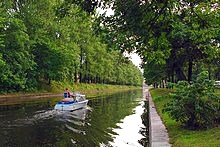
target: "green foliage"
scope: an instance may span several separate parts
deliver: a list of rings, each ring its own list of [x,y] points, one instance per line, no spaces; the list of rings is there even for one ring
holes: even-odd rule
[[[219,33],[220,29],[219,24],[219,14],[217,1],[193,1],[185,0],[181,1],[175,0],[156,1],[146,2],[134,0],[125,1],[115,0],[105,0],[103,3],[114,10],[114,15],[110,16],[106,16],[102,15],[103,19],[102,21],[99,20],[102,26],[98,29],[104,37],[103,38],[109,45],[116,49],[129,52],[136,50],[143,59],[143,66],[146,72],[145,77],[151,83],[157,83],[168,79],[173,82],[181,80],[186,80],[191,81],[195,70],[197,64],[203,64],[210,67],[205,69],[217,73],[216,69],[214,69],[220,65],[215,63],[219,61],[220,56],[219,49]],[[155,73],[159,76],[158,72],[162,73],[160,79],[156,78],[149,66],[153,66],[155,65],[159,68]],[[214,60],[213,59],[217,60],[213,65],[212,66],[207,65]]]
[[[92,26],[94,26],[94,16],[91,15],[94,8],[90,10],[89,3],[74,1],[70,2],[59,0],[37,0],[19,1],[10,0],[0,2],[0,87],[0,92],[27,91],[34,90],[43,86],[52,86],[52,81],[60,82],[67,81],[68,84],[73,85],[77,82],[84,83],[95,83],[137,85],[141,85],[143,80],[140,70],[130,62],[118,51],[110,51],[105,43],[103,43],[101,37],[94,33]]]
[[[146,82],[149,86],[150,85],[155,83],[159,84],[158,83],[166,77],[166,71],[165,66],[158,64],[153,63],[155,62],[149,62],[143,65],[144,71],[144,77],[147,79]]]
[[[0,1],[0,15],[1,13],[0,18],[0,28],[1,32],[0,37],[0,47],[3,47],[4,46],[3,41],[3,36],[4,36],[2,32],[3,27],[4,29],[5,22],[5,18],[4,14],[5,14],[3,7],[2,9],[2,4]]]
[[[5,23],[5,15],[4,17],[5,13],[3,7],[2,9],[2,4],[0,1],[0,15],[1,13],[0,18],[0,48],[1,50],[4,46],[4,38],[3,40],[4,36],[4,35],[2,31],[3,31]],[[2,57],[2,53],[0,51],[0,69],[3,69],[3,67],[5,63]]]
[[[2,16],[4,17],[4,21],[2,22],[2,26],[0,31],[2,35],[3,40],[0,52],[1,58],[1,62],[0,83],[1,91],[18,91],[25,90],[27,87],[28,76],[29,72],[33,69],[34,63],[32,54],[30,52],[30,42],[29,37],[27,33],[27,29],[23,21],[19,18],[17,13],[12,10],[10,11],[12,12],[6,11],[8,7],[3,7],[5,11],[1,11],[3,12]]]
[[[197,79],[190,84],[186,81],[182,81],[178,82],[175,86],[175,90],[174,92],[170,94],[171,101],[166,104],[164,110],[164,112],[168,112],[172,118],[176,120],[177,121],[179,121],[189,127],[194,129],[203,128],[213,127],[216,123],[217,119],[219,119],[220,115],[219,113],[220,107],[220,97],[214,95],[214,85],[213,81],[209,80],[208,77],[208,72],[203,72],[198,75]]]

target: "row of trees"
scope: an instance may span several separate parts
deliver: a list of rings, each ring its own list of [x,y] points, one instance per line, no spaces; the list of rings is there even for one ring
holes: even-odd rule
[[[220,26],[219,28],[220,21],[219,6],[216,0],[205,1],[205,0],[198,1],[182,0],[149,1],[135,0],[124,1],[118,0],[106,0],[101,4],[106,7],[110,7],[114,11],[114,15],[108,16],[109,17],[103,16],[100,22],[106,26],[100,31],[104,31],[108,30],[108,34],[107,38],[111,41],[111,44],[116,44],[119,49],[129,51],[136,50],[138,54],[142,57],[143,62],[142,66],[144,69],[144,76],[148,84],[159,83],[163,83],[160,81],[167,81],[174,82],[184,80],[189,81],[202,70],[209,70],[209,77],[213,79],[220,79],[220,51],[219,47],[220,41]]]
[[[143,59],[144,76],[148,84],[159,83],[164,83],[160,81],[169,81],[174,82],[184,80],[191,81],[193,77],[202,70],[208,70],[210,78],[219,79],[220,57],[219,43],[220,39],[219,16],[219,7],[216,0],[206,1],[192,1],[186,0],[180,1],[174,0],[156,1],[128,0],[130,1],[112,0],[105,0],[101,1],[95,0],[37,0],[9,0],[1,2],[0,14],[0,64],[1,68],[0,77],[1,88],[5,91],[12,89],[16,89],[16,91],[35,88],[40,83],[45,82],[49,83],[53,80],[62,81],[67,79],[72,82],[93,82],[117,84],[130,84],[132,85],[141,84],[142,78],[140,71],[126,58],[122,54],[124,51],[131,52],[135,50]],[[110,8],[114,11],[114,15],[95,15],[97,8]]]
[[[82,3],[78,1],[46,0],[9,0],[0,2],[0,87],[1,91],[14,91],[33,90],[37,88],[40,84],[45,83],[50,84],[51,80],[75,82],[98,83],[120,84],[135,85],[141,85],[143,80],[141,72],[128,58],[124,57],[122,52],[108,47],[102,40],[99,34],[95,33],[95,16],[86,9],[86,3]]]

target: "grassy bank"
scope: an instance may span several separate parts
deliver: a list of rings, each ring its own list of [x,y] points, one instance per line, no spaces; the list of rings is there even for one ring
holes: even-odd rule
[[[65,88],[69,88],[72,92],[77,91],[82,92],[80,93],[85,94],[88,99],[92,99],[98,96],[114,93],[131,90],[140,89],[142,88],[140,87],[135,86],[117,85],[97,84],[82,84],[78,83],[72,85],[68,83],[64,83],[52,82],[51,85],[42,85],[40,89],[35,91],[29,92],[9,93],[1,94],[0,97],[0,106],[3,105],[12,105],[32,102],[46,100],[51,99],[53,96],[53,100],[56,101],[60,100],[62,97],[62,93],[64,92]]]
[[[0,98],[11,97],[15,97],[13,98],[20,97],[41,96],[55,96],[63,93],[66,88],[73,92],[76,91],[78,91],[89,96],[90,98],[95,96],[100,95],[107,93],[113,93],[122,91],[127,90],[139,89],[142,87],[138,86],[135,86],[119,85],[98,84],[93,84],[77,83],[71,84],[67,82],[56,82],[52,81],[50,85],[44,84],[46,85],[41,85],[38,90],[33,91],[29,92],[25,92],[9,93],[0,94]]]
[[[94,84],[76,83],[72,84],[63,82],[51,82],[53,83],[49,86],[45,86],[45,85],[41,88],[42,90],[40,91],[55,93],[61,93],[67,88],[72,91],[78,91],[85,94],[89,95],[91,97],[93,95],[99,95],[106,92],[112,93],[110,92],[115,92],[132,89],[137,89],[142,87],[133,86],[121,85],[117,85],[99,84]]]
[[[169,101],[169,97],[161,97],[168,95],[171,91],[172,90],[162,89],[151,89],[150,91],[154,102],[158,112],[162,119],[166,127],[167,127],[170,139],[170,143],[175,147],[215,147],[220,146],[220,126],[218,127],[206,130],[194,131],[185,129],[177,122],[171,119],[166,113],[162,113],[163,105]],[[220,95],[220,89],[216,90],[216,94]]]

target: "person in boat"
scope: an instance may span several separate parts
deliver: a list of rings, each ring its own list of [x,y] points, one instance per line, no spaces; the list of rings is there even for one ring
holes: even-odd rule
[[[67,87],[64,92],[64,98],[70,98],[71,97],[71,93]]]
[[[68,88],[66,88],[64,92],[64,99],[61,101],[74,101],[75,100],[75,96],[73,95],[71,91],[70,92]]]

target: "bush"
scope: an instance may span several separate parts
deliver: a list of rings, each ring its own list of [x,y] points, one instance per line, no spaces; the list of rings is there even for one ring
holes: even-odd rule
[[[198,75],[198,76],[195,81],[193,81],[190,85],[189,83],[185,81],[181,81],[176,84],[175,83],[174,92],[170,94],[171,101],[166,104],[163,110],[163,112],[168,112],[171,117],[177,121],[179,121],[183,124],[192,129],[205,128],[216,126],[214,125],[217,124],[217,120],[219,120],[220,114],[220,99],[218,96],[214,95],[214,81],[209,80],[208,77],[208,72],[203,72]]]

